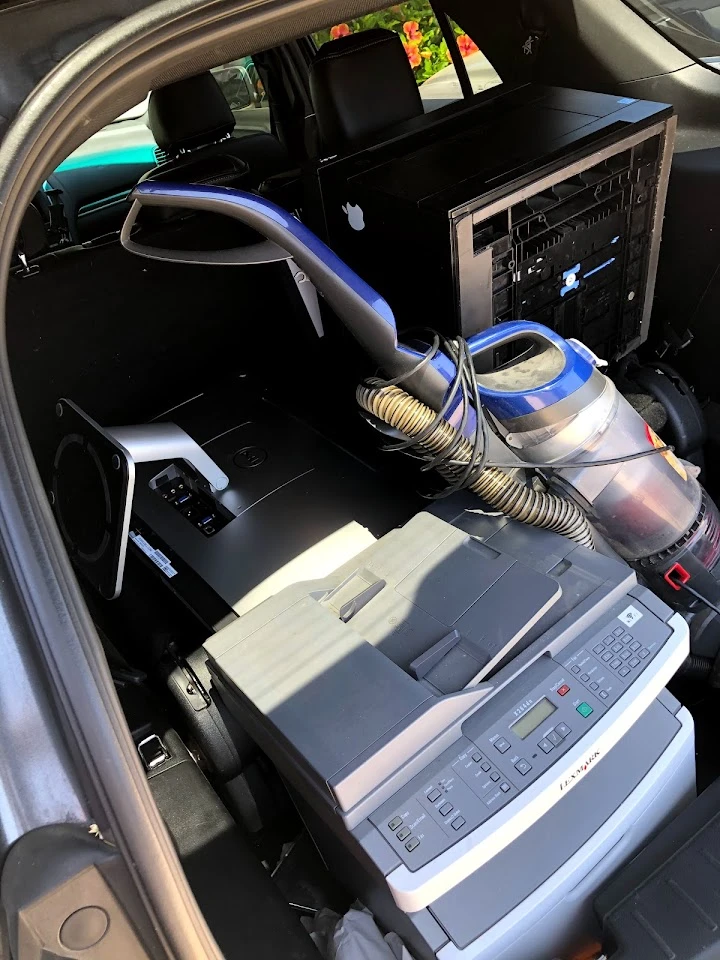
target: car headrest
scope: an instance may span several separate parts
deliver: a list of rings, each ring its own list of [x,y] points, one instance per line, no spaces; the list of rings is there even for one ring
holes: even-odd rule
[[[172,83],[151,93],[148,108],[148,123],[158,147],[175,157],[180,151],[210,144],[232,133],[235,125],[235,118],[214,76],[209,72]]]
[[[338,150],[362,141],[388,127],[422,114],[423,106],[415,79],[399,35],[385,29],[371,29],[326,42],[317,53],[310,70],[310,88],[320,140],[325,149]]]
[[[147,180],[160,180],[198,184],[248,188],[249,165],[241,158],[220,149],[222,144],[195,151],[187,156],[176,157],[152,169],[142,177],[140,182]]]
[[[171,246],[176,243],[187,249],[201,249],[208,239],[219,248],[223,246],[242,246],[257,242],[261,239],[254,230],[223,215],[190,211],[184,208],[160,207],[144,207],[137,218],[135,231],[152,237],[162,246]],[[241,158],[227,151],[225,143],[211,145],[171,159],[154,168],[143,176],[140,182],[150,180],[233,187],[248,190],[250,186],[250,166]]]

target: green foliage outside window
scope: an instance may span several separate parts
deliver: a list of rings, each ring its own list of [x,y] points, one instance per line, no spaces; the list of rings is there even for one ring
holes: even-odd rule
[[[407,0],[381,11],[365,15],[314,34],[313,38],[317,46],[340,37],[374,28],[389,29],[399,34],[419,85],[440,70],[450,65],[451,59],[437,19],[426,0]],[[459,26],[453,23],[453,30],[458,39],[458,45],[463,58],[478,50],[477,45]]]

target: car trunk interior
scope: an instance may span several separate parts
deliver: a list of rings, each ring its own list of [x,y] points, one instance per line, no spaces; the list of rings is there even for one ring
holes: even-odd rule
[[[137,463],[135,512],[121,591],[113,600],[101,595],[79,565],[78,580],[104,649],[118,695],[155,799],[206,920],[225,957],[317,958],[319,950],[307,934],[324,908],[342,916],[364,891],[329,850],[317,848],[317,814],[236,716],[210,668],[204,643],[290,583],[321,578],[428,508],[439,488],[437,475],[419,470],[417,460],[387,450],[400,438],[358,408],[357,385],[379,371],[324,298],[307,297],[313,285],[284,259],[238,266],[136,256],[118,238],[134,182],[101,182],[63,206],[63,195],[81,182],[82,165],[65,181],[60,168],[50,177],[24,223],[7,298],[7,347],[17,400],[43,486],[57,508],[56,468],[70,400],[103,428],[175,422],[209,452],[244,498],[241,509],[203,514],[208,492],[184,462]],[[607,373],[637,409],[684,460],[701,469],[700,479],[712,499],[720,496],[720,397],[710,355],[716,345],[718,231],[713,229],[719,171],[716,154],[720,138],[718,119],[685,120],[681,103],[678,152],[669,188],[653,315],[647,340],[613,359]],[[270,94],[272,122],[251,145],[238,134],[169,130],[151,129],[158,150],[141,179],[239,188],[271,200],[321,233],[328,215],[318,194],[316,169],[351,148],[333,140],[332,121],[321,131],[303,109],[314,91],[306,76],[293,92],[290,69],[319,56],[305,39],[256,56],[250,96]],[[581,42],[557,4],[548,0],[532,13],[523,2],[509,3],[506,18],[475,13],[472,4],[447,4],[458,37],[487,37],[483,50],[504,83],[438,109],[436,123],[454,137],[467,109],[532,80],[622,97],[674,102],[670,85],[608,75],[590,55],[558,66],[559,52]],[[383,229],[389,239],[381,255],[397,264],[382,292],[406,328],[449,327],[426,278],[439,246],[404,225],[402,207],[388,202]],[[259,238],[250,226],[229,228],[220,215],[173,210],[143,222],[148,237],[164,250],[195,250],[250,246]],[[693,714],[699,793],[718,778],[716,663],[700,682],[688,671],[670,684],[672,695]],[[416,131],[428,118],[413,88],[403,115],[402,95],[384,130]],[[213,577],[202,578],[165,531],[177,528],[179,540],[196,537]],[[214,561],[209,549],[235,524],[238,549]],[[344,537],[337,562],[316,568],[317,549]],[[196,94],[178,85],[164,95],[180,113]],[[531,43],[524,58],[511,49],[510,36]],[[427,958],[406,930],[396,928],[417,957]],[[166,527],[151,522],[160,510],[176,510]],[[412,30],[405,21],[403,43],[412,59]],[[675,386],[671,399],[657,387],[658,378]],[[390,140],[375,130],[374,149]],[[408,4],[408,22],[420,4]]]
[[[49,489],[56,442],[52,426],[59,397],[71,398],[103,424],[141,423],[178,417],[189,400],[206,399],[213,429],[241,432],[229,454],[230,470],[233,456],[246,448],[249,422],[253,445],[286,464],[292,476],[314,469],[314,457],[336,456],[340,467],[331,477],[336,488],[310,490],[304,500],[286,505],[272,526],[280,547],[266,544],[267,530],[251,531],[246,554],[237,561],[247,569],[247,590],[302,552],[297,543],[311,545],[352,514],[358,497],[369,500],[362,515],[376,538],[410,518],[423,500],[383,465],[374,436],[357,414],[354,393],[364,360],[343,330],[319,340],[285,263],[247,268],[187,267],[133,257],[114,240],[86,248],[72,248],[44,259],[42,272],[32,278],[14,277],[10,297],[9,343],[20,405],[42,478]],[[189,687],[195,671],[206,689],[211,686],[201,647],[210,627],[174,596],[158,597],[147,580],[146,557],[129,556],[123,595],[107,602],[85,584],[85,596],[98,627],[133,736],[138,743],[156,734],[174,755],[149,781],[171,832],[197,898],[226,956],[309,956],[298,920],[325,906],[344,913],[350,896],[328,875],[272,767],[240,731],[241,751],[230,742],[220,713],[196,729],[195,716],[173,692],[180,678]],[[210,603],[206,618],[226,616]],[[73,306],[60,314],[53,309],[58,300]],[[359,486],[375,484],[371,498]]]

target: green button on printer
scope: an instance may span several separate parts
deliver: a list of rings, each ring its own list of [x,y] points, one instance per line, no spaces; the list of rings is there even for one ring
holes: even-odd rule
[[[583,702],[576,707],[577,711],[582,717],[586,718],[593,713],[593,709],[587,702]]]

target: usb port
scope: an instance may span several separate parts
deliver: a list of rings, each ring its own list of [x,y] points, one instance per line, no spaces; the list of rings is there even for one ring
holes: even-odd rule
[[[174,464],[160,475],[153,483],[158,484],[152,488],[160,496],[206,538],[210,538],[222,529],[232,520],[233,516],[222,504],[215,501],[208,491],[204,489],[197,479],[191,480],[181,473]]]

